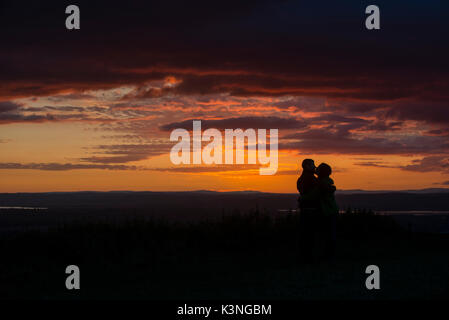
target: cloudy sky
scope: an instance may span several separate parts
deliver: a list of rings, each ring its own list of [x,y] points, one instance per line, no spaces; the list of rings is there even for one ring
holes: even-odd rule
[[[94,190],[255,190],[277,192],[294,192],[300,161],[306,157],[332,165],[337,187],[341,189],[412,189],[449,186],[449,6],[447,1],[318,1],[154,1],[146,0],[112,4],[105,1],[43,1],[25,5],[16,1],[0,1],[0,192]],[[202,121],[204,126],[218,128],[279,128],[279,169],[275,176],[260,176],[257,165],[174,166],[169,159],[169,152],[174,143],[169,140],[171,129],[189,126],[194,118]],[[65,6],[76,3],[81,9],[81,30],[65,30]],[[381,13],[381,30],[369,31],[365,29],[365,7],[377,3]]]

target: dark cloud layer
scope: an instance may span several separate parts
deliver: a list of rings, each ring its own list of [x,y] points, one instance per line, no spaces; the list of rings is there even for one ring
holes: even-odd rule
[[[142,96],[153,97],[169,94],[184,94],[229,93],[240,96],[274,96],[297,95],[322,96],[338,99],[385,102],[405,98],[424,102],[435,100],[447,106],[448,92],[448,69],[446,58],[449,53],[447,40],[448,21],[441,16],[441,10],[447,9],[447,5],[438,1],[423,2],[418,7],[407,2],[393,4],[389,1],[377,1],[384,13],[381,32],[368,32],[363,26],[365,4],[358,2],[321,1],[319,6],[311,2],[285,1],[228,1],[224,3],[204,1],[195,2],[133,1],[117,4],[92,1],[78,1],[82,14],[82,30],[69,32],[63,28],[65,4],[55,1],[24,6],[10,2],[2,8],[1,31],[3,46],[9,49],[0,53],[2,67],[0,96],[3,100],[23,96],[55,94],[65,90],[80,91],[88,89],[112,88],[122,85],[133,85],[144,88],[149,81],[174,76],[182,80],[178,85],[161,90],[149,89],[139,91]],[[426,15],[416,25],[415,14],[425,11]],[[393,115],[399,118],[408,117],[405,111]],[[424,116],[434,119],[427,109],[423,109]]]
[[[412,164],[400,167],[404,170],[419,172],[433,172],[431,171],[438,172],[449,173],[449,156],[429,156],[421,159],[412,161]]]
[[[242,129],[251,128],[258,129],[256,128],[288,129],[300,129],[306,127],[306,122],[292,118],[268,117],[233,117],[235,118],[217,119],[206,120],[196,119],[191,119],[179,122],[175,122],[167,124],[161,126],[160,129],[164,131],[170,131],[179,128],[190,130],[192,130],[194,120],[201,120],[201,126],[202,130],[210,128],[215,128],[221,130],[227,129],[242,128]]]
[[[76,170],[85,169],[118,170],[136,170],[137,168],[136,166],[116,165],[94,164],[84,164],[62,163],[0,163],[0,169],[21,169],[34,170],[55,171],[59,171]]]
[[[394,165],[386,163],[382,161],[365,161],[353,163],[356,165],[369,167],[388,168],[394,168],[401,169],[407,171],[420,172],[424,173],[431,172],[440,172],[445,174],[449,174],[449,156],[445,155],[438,155],[434,156],[428,156],[418,159],[412,160],[411,164],[403,165]]]
[[[58,1],[41,1],[25,5],[12,1],[0,2],[0,35],[2,43],[0,54],[0,124],[54,121],[96,121],[104,123],[153,115],[147,110],[124,110],[123,105],[137,105],[140,99],[154,100],[184,96],[227,95],[250,98],[254,97],[279,98],[278,109],[294,107],[295,111],[316,111],[324,114],[305,119],[280,115],[253,116],[242,113],[202,121],[203,128],[276,128],[289,131],[280,144],[281,149],[309,153],[430,155],[448,153],[449,99],[449,41],[448,1],[377,1],[382,13],[380,31],[367,31],[363,25],[367,1],[235,1],[155,1],[133,0],[116,3],[80,0],[81,30],[69,31],[64,28],[66,3]],[[96,110],[67,105],[32,108],[16,103],[14,99],[53,95],[54,102],[74,98],[92,98],[88,90],[117,88],[123,86],[133,88],[110,111],[98,106]],[[169,151],[169,145],[100,146],[93,155],[82,158],[84,165],[108,165],[143,160]],[[140,134],[155,123],[145,119],[126,123],[129,134]],[[281,99],[304,97],[326,100],[316,109]],[[191,120],[175,120],[158,124],[163,131],[193,126]],[[419,122],[413,133],[393,135],[409,128],[412,121]],[[424,161],[403,169],[429,168],[430,164]],[[177,80],[158,87],[153,86],[154,82],[164,82],[168,78]]]
[[[251,175],[249,174],[259,175],[259,168],[262,166],[258,164],[232,165],[227,165],[223,165],[207,166],[198,166],[178,167],[156,168],[148,168],[147,170],[163,172],[178,173],[222,173],[238,171],[246,171],[244,175]],[[276,175],[298,175],[298,170],[293,170],[281,169],[276,172]]]
[[[83,162],[106,164],[117,163],[125,163],[143,160],[166,153],[168,153],[172,145],[171,143],[153,142],[155,143],[139,144],[127,144],[105,145],[100,145],[95,148],[95,156],[86,157],[79,159]]]
[[[20,105],[16,103],[9,101],[0,101],[0,114],[7,112],[15,111],[20,108]]]
[[[397,166],[393,166],[386,164],[385,164],[381,161],[364,161],[362,162],[355,162],[354,165],[369,167],[386,168],[397,168]]]

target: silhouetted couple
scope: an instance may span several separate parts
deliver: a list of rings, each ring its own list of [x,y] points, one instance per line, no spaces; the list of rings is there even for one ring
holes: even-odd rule
[[[335,252],[336,236],[336,222],[338,213],[338,209],[334,195],[336,188],[333,181],[330,177],[332,171],[330,165],[323,163],[316,168],[313,159],[305,159],[302,163],[303,172],[297,181],[297,188],[300,194],[298,201],[300,214],[299,221],[300,225],[299,229],[300,235],[299,243],[301,260],[305,262],[312,262],[323,259],[329,260],[333,258]]]

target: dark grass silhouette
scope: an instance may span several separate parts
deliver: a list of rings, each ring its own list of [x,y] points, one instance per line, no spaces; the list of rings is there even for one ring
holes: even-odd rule
[[[389,217],[376,215],[366,210],[349,210],[338,217],[337,258],[331,263],[302,264],[296,257],[298,246],[298,216],[292,213],[274,217],[255,209],[245,215],[237,211],[223,216],[221,220],[184,223],[139,219],[124,221],[73,223],[43,232],[36,231],[0,236],[0,298],[75,299],[184,299],[372,299],[441,298],[449,296],[448,272],[449,268],[448,237],[443,235],[412,234],[402,229]],[[365,267],[370,264],[377,264],[381,270],[381,291],[369,291],[365,289]],[[81,291],[69,291],[65,289],[65,267],[71,264],[79,265],[81,272]]]

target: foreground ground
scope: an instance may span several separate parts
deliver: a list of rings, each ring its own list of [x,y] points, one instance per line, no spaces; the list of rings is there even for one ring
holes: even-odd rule
[[[397,227],[392,219],[362,213],[341,215],[339,219],[338,250],[335,261],[307,264],[297,259],[297,217],[289,214],[275,220],[255,212],[245,215],[231,215],[220,221],[179,224],[140,220],[115,223],[82,223],[48,230],[4,235],[0,236],[0,298],[75,299],[182,299],[371,299],[440,299],[449,297],[449,239],[447,235],[437,235],[410,233]],[[65,267],[72,264],[79,266],[81,271],[81,291],[68,291],[65,287]],[[381,273],[381,290],[370,291],[365,288],[365,267],[372,264],[379,266]]]

